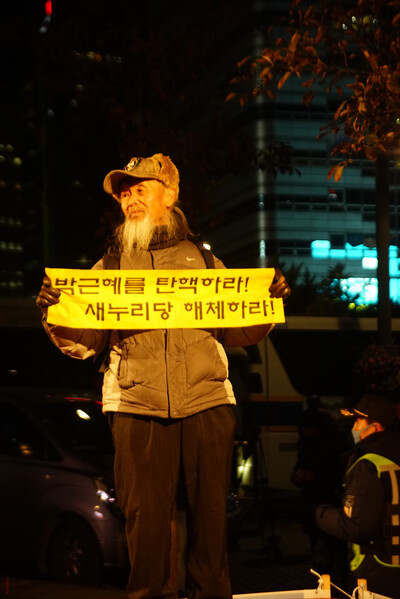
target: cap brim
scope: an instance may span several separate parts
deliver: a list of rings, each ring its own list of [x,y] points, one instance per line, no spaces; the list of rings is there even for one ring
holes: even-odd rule
[[[136,178],[123,170],[114,170],[109,172],[105,178],[103,184],[103,189],[109,194],[115,196],[119,195],[119,184],[122,179],[129,177]]]
[[[343,407],[340,411],[341,415],[347,417],[359,418],[361,417],[366,418],[370,417],[368,415],[356,409],[353,409],[353,411],[351,411]]]
[[[354,410],[356,417],[369,418],[371,417],[367,414],[359,410],[355,409]]]
[[[142,175],[134,175],[124,170],[114,170],[109,173],[105,178],[103,184],[103,188],[108,194],[113,195],[117,200],[120,192],[119,185],[122,179],[128,178],[146,180],[159,180],[157,177],[149,176],[141,174]]]

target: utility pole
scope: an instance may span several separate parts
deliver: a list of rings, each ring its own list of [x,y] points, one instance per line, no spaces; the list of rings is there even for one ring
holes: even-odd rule
[[[389,184],[389,158],[387,154],[382,154],[378,156],[376,163],[376,239],[378,263],[377,268],[378,290],[378,345],[390,345],[392,341],[391,308],[390,296],[389,257],[390,231],[390,207]]]

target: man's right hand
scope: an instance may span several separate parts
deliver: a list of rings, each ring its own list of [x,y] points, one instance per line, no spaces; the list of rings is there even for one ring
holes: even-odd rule
[[[36,299],[36,303],[37,307],[41,310],[43,314],[47,315],[47,311],[48,307],[59,303],[59,299],[61,292],[56,288],[52,287],[51,281],[49,277],[45,276],[43,279],[43,283],[39,292]]]

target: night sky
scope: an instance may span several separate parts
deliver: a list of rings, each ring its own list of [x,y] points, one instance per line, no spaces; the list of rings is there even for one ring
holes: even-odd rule
[[[236,108],[224,101],[229,89],[229,81],[236,70],[236,61],[247,49],[239,39],[255,25],[246,18],[247,13],[245,0],[191,2],[99,0],[92,1],[54,0],[50,17],[44,0],[24,0],[8,4],[0,22],[4,94],[0,100],[3,143],[11,144],[23,161],[24,192],[21,210],[25,215],[29,204],[31,222],[44,222],[43,230],[37,236],[45,235],[44,261],[53,266],[73,267],[86,258],[89,264],[100,256],[120,213],[102,189],[102,181],[109,170],[122,167],[133,156],[151,155],[160,151],[171,156],[181,172],[181,203],[196,233],[202,233],[199,222],[210,209],[209,198],[214,184],[250,167],[252,149],[246,135],[231,118]],[[209,228],[215,224],[210,218]]]

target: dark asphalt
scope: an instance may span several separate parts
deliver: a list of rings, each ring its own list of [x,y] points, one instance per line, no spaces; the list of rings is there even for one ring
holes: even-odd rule
[[[230,546],[229,554],[233,594],[240,594],[314,588],[318,585],[317,578],[310,571],[310,561],[308,541],[302,530],[298,510],[298,505],[295,498],[277,497],[267,509],[263,508],[262,513],[257,502],[252,498],[242,500],[244,516],[242,533],[239,539]],[[121,579],[106,582],[100,587],[91,587],[61,584],[32,578],[10,577],[0,574],[0,599],[123,599],[125,580]]]

